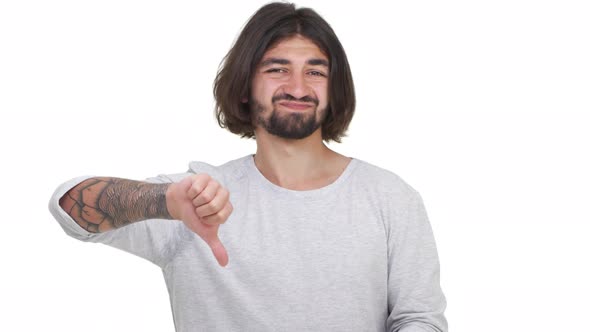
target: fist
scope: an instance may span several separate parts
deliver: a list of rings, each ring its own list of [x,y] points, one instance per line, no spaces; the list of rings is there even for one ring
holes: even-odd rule
[[[209,246],[218,262],[222,266],[226,266],[228,262],[228,255],[218,236],[219,225],[224,224],[232,212],[233,208],[229,199],[229,192],[207,174],[198,174],[186,177],[178,183],[172,183],[168,188],[166,195],[166,202],[168,210],[172,218],[182,221],[186,226],[202,238]]]

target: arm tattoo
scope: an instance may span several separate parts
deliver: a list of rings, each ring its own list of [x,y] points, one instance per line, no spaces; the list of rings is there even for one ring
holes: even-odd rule
[[[60,205],[77,223],[89,232],[98,233],[125,226],[137,221],[155,218],[166,219],[172,219],[167,209],[166,202],[166,192],[169,184],[154,184],[117,178],[98,177],[85,180],[66,193],[60,200]]]

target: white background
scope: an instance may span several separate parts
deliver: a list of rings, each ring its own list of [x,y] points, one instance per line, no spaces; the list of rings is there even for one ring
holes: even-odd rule
[[[436,236],[442,268],[442,285],[448,299],[447,315],[452,332],[585,330],[590,296],[589,244],[590,226],[589,126],[590,104],[590,12],[585,1],[454,1],[355,2],[301,1],[297,5],[312,6],[333,26],[347,52],[355,79],[358,107],[348,135],[342,144],[331,144],[332,149],[394,171],[422,194]],[[0,129],[2,189],[0,302],[2,331],[173,331],[173,323],[166,289],[160,270],[146,261],[102,245],[82,243],[66,236],[47,210],[48,198],[61,182],[80,175],[103,175],[141,179],[159,174],[186,171],[189,160],[202,160],[215,165],[254,152],[255,144],[218,128],[213,115],[212,82],[219,64],[247,19],[265,1],[222,1],[200,4],[196,1],[13,1],[0,3]]]

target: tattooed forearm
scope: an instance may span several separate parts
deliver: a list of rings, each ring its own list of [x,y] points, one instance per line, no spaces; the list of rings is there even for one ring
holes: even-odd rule
[[[167,209],[166,202],[166,190],[170,184],[154,184],[117,178],[100,177],[88,179],[80,183],[65,194],[60,200],[60,206],[83,228],[94,233],[102,232],[121,227],[137,221],[155,218],[172,219]]]

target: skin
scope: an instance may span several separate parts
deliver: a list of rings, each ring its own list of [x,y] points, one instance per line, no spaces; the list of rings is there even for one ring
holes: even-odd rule
[[[310,190],[320,188],[335,181],[351,160],[329,149],[322,140],[321,126],[308,136],[300,139],[292,139],[278,136],[268,132],[261,123],[270,119],[274,112],[280,118],[291,118],[292,125],[297,125],[296,117],[313,118],[319,125],[323,121],[329,101],[328,88],[329,66],[318,63],[320,59],[329,64],[327,56],[309,39],[298,35],[280,42],[264,54],[252,82],[252,95],[249,102],[261,105],[262,109],[255,118],[255,131],[257,146],[255,162],[262,174],[270,181],[284,188],[295,190]],[[288,101],[282,99],[272,102],[274,96],[289,95],[299,100],[314,99],[318,101],[317,107],[311,102]],[[284,64],[266,60],[282,58]]]
[[[266,178],[277,185],[291,190],[310,190],[323,187],[335,181],[351,160],[327,148],[322,140],[321,127],[329,101],[328,90],[329,60],[313,42],[298,35],[280,42],[266,52],[256,70],[252,83],[252,94],[246,102],[250,104],[255,114],[253,118],[257,145],[255,164]],[[180,183],[154,184],[118,178],[93,178],[85,180],[67,192],[60,200],[60,205],[82,228],[94,233],[112,230],[138,221],[155,218],[180,220],[208,244],[220,266],[228,265],[228,253],[218,237],[219,226],[227,221],[233,210],[230,200],[230,193],[207,174],[199,174],[186,177]]]
[[[68,191],[60,200],[60,206],[83,228],[92,233],[106,232],[136,222],[148,219],[169,219],[180,220],[190,229],[197,234],[208,244],[219,264],[225,267],[228,263],[228,256],[226,251],[218,237],[219,226],[225,222],[233,210],[229,197],[229,192],[207,174],[197,174],[186,177],[180,183],[162,184],[155,184],[125,179],[106,177],[91,178],[81,182]]]
[[[249,104],[253,112],[254,125],[275,136],[288,139],[303,139],[317,130],[325,117],[328,101],[328,90],[329,60],[319,49],[316,45],[302,37],[298,36],[281,42],[266,52],[256,70],[252,84],[252,96]]]
[[[146,217],[170,219],[171,217],[167,209],[165,198],[166,186],[160,185],[152,185],[145,183],[116,178],[99,177],[86,180],[70,190],[60,199],[60,205],[77,223],[89,232],[98,233],[121,227],[135,221],[145,219]],[[139,199],[144,196],[148,199]]]

